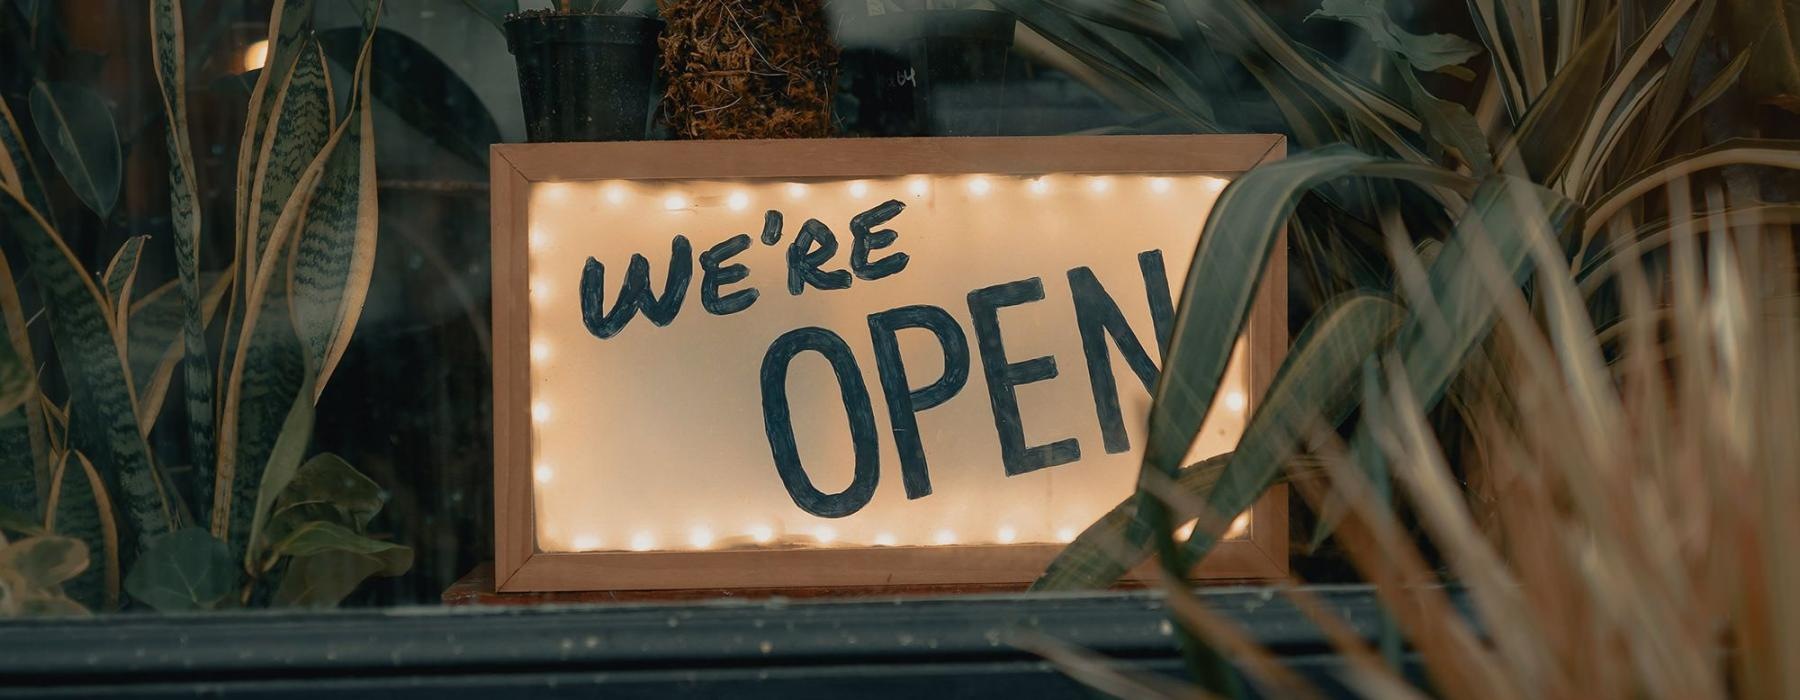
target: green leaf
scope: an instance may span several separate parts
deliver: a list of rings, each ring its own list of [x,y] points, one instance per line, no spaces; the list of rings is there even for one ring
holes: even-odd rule
[[[180,0],[152,0],[152,50],[165,122],[165,142],[168,150],[172,225],[177,268],[184,309],[183,330],[184,381],[190,455],[201,484],[209,482],[215,460],[213,387],[215,382],[208,359],[199,256],[202,226],[195,175],[196,171],[188,132],[185,38]],[[209,508],[205,487],[197,490],[199,517],[205,518]],[[238,192],[240,200],[246,192],[243,183],[244,174],[240,165]]]
[[[1533,235],[1574,237],[1579,220],[1573,202],[1523,179],[1497,175],[1482,184],[1449,242],[1429,267],[1429,304],[1416,303],[1407,323],[1396,335],[1395,351],[1404,363],[1408,384],[1416,403],[1425,410],[1434,407],[1470,352],[1486,337],[1495,317],[1495,299],[1484,283],[1481,266],[1491,266],[1516,284],[1522,284],[1531,274],[1529,247]],[[1374,462],[1379,457],[1366,426],[1361,426],[1351,443],[1351,452],[1366,473],[1380,472]],[[1321,514],[1313,542],[1323,541],[1342,515],[1333,507]]]
[[[1440,99],[1429,93],[1411,72],[1404,72],[1403,77],[1413,98],[1413,106],[1424,121],[1429,136],[1468,164],[1475,177],[1484,177],[1493,172],[1494,166],[1486,135],[1474,118],[1461,104],[1452,101]]]
[[[32,389],[27,392],[21,404],[10,410],[0,410],[0,505],[38,516],[49,489],[50,473],[48,442],[41,410],[37,398],[36,377],[26,321],[9,262],[5,254],[0,251],[0,347],[0,354],[7,354],[32,376]],[[0,369],[0,385],[7,384],[8,370]],[[5,406],[7,391],[0,389],[0,406]]]
[[[30,111],[54,163],[76,195],[102,219],[108,218],[117,201],[123,172],[118,137],[111,112],[103,98],[87,88],[71,83],[40,83],[34,85],[30,94]]]
[[[1594,111],[1606,77],[1607,63],[1611,56],[1612,38],[1618,19],[1617,10],[1606,13],[1602,23],[1589,32],[1574,54],[1556,74],[1538,100],[1531,104],[1515,134],[1500,151],[1499,162],[1508,163],[1514,158],[1519,158],[1527,173],[1537,182],[1550,182],[1567,167],[1575,143]]]
[[[298,334],[307,356],[307,371],[313,380],[312,395],[316,402],[347,347],[366,299],[373,268],[378,223],[373,112],[370,96],[370,64],[374,34],[364,44],[357,63],[350,112],[320,156],[324,160],[313,190],[302,195],[308,197],[294,253],[287,269],[293,330]]]
[[[35,514],[5,506],[0,506],[0,532],[9,532],[31,536],[48,534],[48,530],[42,527],[41,519]]]
[[[42,185],[42,181],[17,122],[4,100],[0,100],[0,186],[22,193],[25,199],[47,219],[54,228],[55,221]]]
[[[149,236],[141,235],[128,238],[119,248],[103,273],[104,289],[107,298],[114,308],[115,323],[120,329],[128,326],[130,299],[142,249]]]
[[[487,168],[489,145],[502,140],[497,124],[474,90],[449,66],[424,45],[401,33],[379,27],[375,33],[371,64],[383,68],[370,76],[372,96],[447,152],[477,167]],[[346,70],[354,70],[363,39],[360,28],[344,27],[319,32],[319,41],[331,59]]]
[[[147,435],[159,416],[176,367],[184,359],[186,311],[184,295],[179,293],[179,280],[168,283],[134,302],[129,312],[126,347],[139,405],[141,432]],[[202,276],[201,285],[207,290],[202,300],[202,326],[209,325],[231,282],[230,274],[207,273]]]
[[[118,498],[127,517],[124,551],[137,551],[137,541],[177,528],[179,517],[164,492],[139,427],[130,374],[124,364],[118,334],[106,312],[108,303],[58,235],[13,192],[0,193],[0,217],[10,235],[16,235],[27,255],[48,319],[72,405],[70,409],[70,440],[76,449],[105,466],[106,490]]]
[[[277,520],[305,515],[301,520],[328,520],[361,532],[384,505],[380,487],[337,455],[326,453],[314,456],[301,465],[274,503],[272,520]],[[279,539],[284,535],[273,533],[272,538]]]
[[[87,546],[76,538],[47,535],[26,538],[0,548],[0,571],[15,572],[26,587],[32,589],[49,589],[62,585],[89,567],[89,556]]]
[[[331,84],[318,44],[309,39],[302,44],[288,74],[283,77],[271,103],[272,114],[263,137],[252,186],[246,246],[250,269],[256,269],[267,254],[268,243],[280,214],[309,165],[325,146],[332,134],[334,101]]]
[[[238,569],[226,545],[200,528],[190,527],[152,539],[125,581],[125,588],[133,598],[161,612],[216,609],[229,606],[239,583]]]
[[[23,405],[27,399],[35,396],[36,383],[33,370],[19,354],[17,350],[11,342],[6,342],[5,336],[0,336],[0,415],[12,414]]]
[[[1750,98],[1800,114],[1800,0],[1741,0],[1723,4],[1731,13],[1729,38],[1732,53],[1752,53],[1753,57],[1743,80]]]
[[[253,492],[254,506],[243,530],[242,540],[246,546],[244,560],[247,567],[254,567],[265,544],[264,531],[277,498],[284,492],[297,474],[303,454],[310,439],[315,417],[314,406],[304,380],[290,385],[293,392],[289,410],[273,443],[268,450],[266,462],[259,472],[257,486]]]
[[[339,524],[325,521],[304,523],[271,548],[276,555],[293,557],[276,594],[276,601],[290,605],[335,605],[350,593],[364,580],[373,575],[397,576],[411,568],[414,554],[408,547],[369,538]]]
[[[1467,80],[1475,75],[1461,65],[1482,52],[1477,44],[1453,35],[1436,33],[1423,35],[1414,34],[1403,29],[1393,21],[1380,0],[1323,0],[1319,9],[1309,15],[1308,19],[1320,16],[1352,24],[1362,29],[1378,47],[1398,55],[1416,70],[1445,73]]]
[[[70,597],[91,609],[116,608],[119,596],[119,547],[118,530],[109,496],[98,473],[90,461],[78,451],[63,460],[63,467],[58,471],[50,500],[49,529],[57,534],[75,538],[86,544],[86,552],[99,557],[101,565],[92,566],[68,582],[65,588]]]

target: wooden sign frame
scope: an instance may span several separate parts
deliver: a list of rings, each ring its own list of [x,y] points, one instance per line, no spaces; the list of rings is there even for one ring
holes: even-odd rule
[[[541,182],[620,179],[866,178],[914,175],[1082,173],[1152,173],[1234,175],[1285,155],[1285,137],[1274,135],[1207,135],[1199,136],[1096,136],[506,144],[491,149],[493,429],[495,455],[496,589],[501,592],[529,591],[822,588],[967,587],[1024,586],[1040,574],[1063,545],[1035,544],[757,549],[689,552],[543,552],[537,545],[533,487],[527,237],[531,184]],[[1288,572],[1288,525],[1285,487],[1276,487],[1254,504],[1247,536],[1222,541],[1196,571],[1197,578],[1219,580],[1269,579]],[[1253,401],[1267,388],[1286,349],[1286,247],[1282,237],[1275,248],[1244,333],[1249,347],[1247,396]]]

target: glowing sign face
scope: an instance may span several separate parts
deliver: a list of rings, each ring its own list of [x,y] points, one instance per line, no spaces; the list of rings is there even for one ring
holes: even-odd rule
[[[1130,495],[1141,458],[1150,393],[1200,227],[1230,173],[1070,166],[1029,173],[999,162],[961,172],[806,174],[802,161],[782,176],[554,177],[507,188],[508,206],[496,205],[496,418],[500,480],[529,487],[501,492],[502,540],[516,514],[507,503],[529,501],[524,558],[585,565],[512,581],[517,588],[657,588],[884,583],[920,565],[919,552],[1052,551]],[[1214,409],[1190,453],[1196,460],[1232,449],[1255,391],[1243,340]],[[789,147],[817,151],[875,145],[814,143]],[[817,569],[852,561],[862,578]],[[919,581],[965,582],[940,571]],[[569,144],[566,148],[623,148],[625,144]],[[1034,571],[1020,570],[999,580],[1029,580]],[[996,582],[991,572],[966,582]]]

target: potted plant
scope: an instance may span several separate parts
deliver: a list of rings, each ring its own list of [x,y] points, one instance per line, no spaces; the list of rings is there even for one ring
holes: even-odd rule
[[[767,2],[760,0],[659,0],[660,14],[669,26],[661,41],[664,80],[663,117],[677,138],[815,138],[832,134],[832,91],[839,51],[831,39],[822,0]]]
[[[505,19],[504,30],[510,52],[515,56],[528,140],[532,142],[615,140],[640,140],[645,137],[650,111],[657,42],[663,23],[656,18],[648,0],[558,0],[558,8],[510,13]]]
[[[845,49],[847,110],[855,113],[853,133],[876,136],[939,136],[998,135],[1003,107],[1004,74],[1016,24],[1013,14],[986,8],[984,3],[965,0],[842,0],[838,2],[839,38]]]

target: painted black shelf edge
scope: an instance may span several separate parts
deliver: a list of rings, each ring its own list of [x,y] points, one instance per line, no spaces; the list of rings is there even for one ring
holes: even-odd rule
[[[801,602],[779,600],[523,607],[427,607],[307,612],[265,611],[187,615],[128,615],[0,622],[0,697],[132,696],[317,697],[324,693],[379,694],[386,697],[553,697],[606,693],[610,696],[729,695],[740,697],[918,697],[920,693],[1091,698],[1091,693],[1010,641],[1022,633],[1043,634],[1117,659],[1138,669],[1178,671],[1178,651],[1161,593],[1141,591],[1071,594],[998,595]],[[1329,646],[1311,622],[1272,588],[1204,588],[1201,599],[1308,675],[1330,676],[1336,665]],[[1379,609],[1370,588],[1324,586],[1311,590],[1367,639],[1379,630]]]

